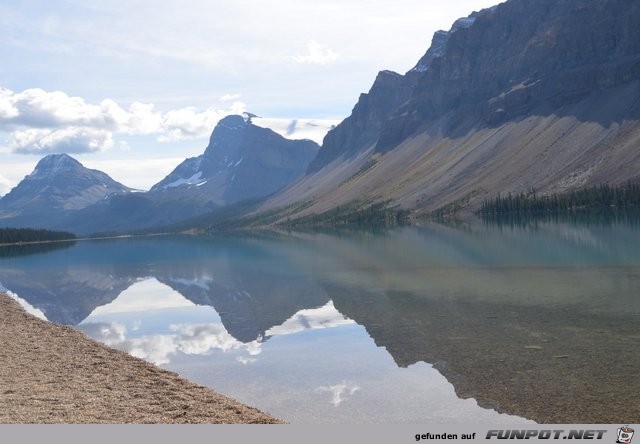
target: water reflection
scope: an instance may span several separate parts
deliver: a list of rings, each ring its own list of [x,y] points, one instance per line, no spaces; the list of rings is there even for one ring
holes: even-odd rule
[[[320,329],[337,327],[339,326],[353,324],[353,320],[349,319],[336,310],[333,301],[329,301],[327,304],[319,308],[300,310],[293,316],[280,325],[272,327],[265,332],[267,336],[294,334],[310,329]]]
[[[431,422],[465,420],[511,421],[511,417],[497,415],[491,408],[540,421],[560,423],[607,423],[640,418],[640,408],[631,396],[640,389],[637,375],[638,357],[633,352],[639,342],[640,231],[627,224],[582,226],[540,223],[534,229],[483,226],[458,229],[437,225],[378,233],[260,235],[205,239],[188,237],[83,243],[62,251],[0,259],[0,282],[52,320],[74,325],[101,341],[171,369],[293,422]]]
[[[60,241],[39,243],[27,244],[16,244],[0,245],[0,257],[13,257],[21,255],[41,254],[70,247],[75,245],[76,241],[70,240],[68,241]]]
[[[316,389],[316,392],[327,392],[331,393],[331,403],[334,407],[338,407],[346,397],[353,396],[361,387],[355,384],[344,381],[342,383],[330,386],[321,386]]]
[[[244,350],[251,356],[259,355],[261,348],[260,339],[246,343],[242,343],[230,334],[223,325],[217,312],[211,306],[198,306],[153,278],[135,284],[123,292],[111,303],[98,307],[84,320],[77,327],[92,337],[108,345],[159,365],[168,364],[171,360],[172,355],[179,353],[190,355],[205,355],[216,349],[226,352],[233,350]]]

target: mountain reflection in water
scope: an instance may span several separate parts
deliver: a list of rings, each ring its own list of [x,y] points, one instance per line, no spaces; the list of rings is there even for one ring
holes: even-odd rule
[[[577,423],[638,422],[640,409],[633,395],[640,388],[637,376],[640,302],[640,232],[631,225],[591,226],[540,224],[534,229],[478,226],[462,230],[436,225],[380,233],[249,235],[208,238],[185,237],[125,239],[79,243],[70,248],[44,254],[0,258],[0,282],[54,322],[75,325],[94,338],[165,367],[292,422],[392,422],[523,421],[490,409],[542,422]]]

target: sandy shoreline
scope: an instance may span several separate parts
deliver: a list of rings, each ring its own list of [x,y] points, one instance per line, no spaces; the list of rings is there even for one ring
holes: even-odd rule
[[[17,302],[5,294],[0,293],[0,423],[279,423],[278,419],[203,387],[190,382],[173,373],[117,350],[106,347],[72,328],[43,321],[25,312]]]

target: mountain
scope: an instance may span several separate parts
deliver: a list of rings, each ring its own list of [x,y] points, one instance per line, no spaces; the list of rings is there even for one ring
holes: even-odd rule
[[[611,185],[640,180],[640,9],[640,3],[630,0],[511,0],[475,13],[456,21],[449,31],[437,31],[426,54],[405,75],[382,70],[368,93],[361,95],[350,116],[326,134],[321,148],[311,141],[291,141],[252,123],[252,115],[226,117],[216,125],[204,154],[185,161],[147,193],[102,195],[87,192],[76,199],[68,196],[46,205],[70,205],[76,217],[64,226],[37,216],[38,226],[83,232],[126,230],[170,224],[251,199],[264,199],[254,211],[284,221],[333,210],[382,204],[410,211],[416,216],[444,208],[459,208],[468,213],[498,194],[519,193],[535,189],[538,194],[558,193],[607,183]],[[28,211],[29,199],[15,205],[11,202],[21,194],[12,192],[0,201],[1,222]]]
[[[325,136],[321,150],[309,166],[307,173],[312,174],[322,169],[338,158],[354,155],[376,143],[383,124],[393,113],[396,109],[410,98],[416,80],[415,76],[404,76],[391,71],[382,71],[378,75],[368,94],[362,94],[354,108],[351,115]]]
[[[131,189],[117,182],[101,171],[85,168],[80,162],[65,154],[51,154],[41,159],[31,174],[27,176],[14,188],[6,195],[0,199],[0,226],[14,226],[27,225],[33,227],[49,227],[57,221],[64,218],[66,214],[86,208],[111,196],[130,192]]]
[[[318,152],[320,146],[309,140],[289,140],[269,129],[254,125],[251,121],[252,115],[246,113],[244,116],[234,115],[223,118],[214,129],[205,152],[200,156],[187,159],[165,178],[151,188],[150,195],[159,200],[181,198],[194,199],[200,202],[222,206],[248,199],[267,196],[285,187],[304,173],[308,165]]]
[[[440,30],[435,33],[434,34],[431,45],[423,57],[418,62],[415,67],[406,74],[426,72],[429,68],[434,60],[444,55],[449,38],[456,32],[459,30],[468,28],[474,24],[476,19],[488,12],[494,11],[497,6],[494,7],[483,10],[479,12],[474,12],[467,17],[460,18],[454,22],[450,30],[448,31]]]
[[[415,67],[404,75],[382,71],[368,94],[362,95],[352,114],[326,136],[321,150],[304,177],[261,205],[260,212],[298,205],[299,210],[285,214],[288,219],[320,213],[355,201],[364,206],[381,201],[420,214],[453,204],[472,210],[499,193],[520,193],[534,188],[540,193],[562,192],[604,183],[616,184],[640,180],[640,44],[640,3],[630,0],[511,0],[456,21],[451,30],[436,32],[431,47]]]
[[[81,234],[124,231],[170,225],[188,218],[211,212],[223,206],[249,199],[265,197],[283,188],[302,175],[320,147],[315,142],[308,140],[288,140],[269,129],[252,124],[250,114],[224,117],[214,129],[205,152],[200,156],[186,160],[148,192],[135,192],[98,171],[86,169],[77,161],[65,154],[50,155],[41,160],[32,174],[28,176],[14,189],[0,200],[0,225],[37,227],[66,230]]]
[[[207,147],[202,155],[185,160],[146,193],[131,193],[127,195],[116,195],[80,212],[68,224],[79,233],[124,231],[168,226],[186,219],[213,212],[223,207],[247,200],[265,197],[283,188],[304,174],[309,163],[317,153],[319,146],[310,140],[288,140],[269,129],[252,124],[251,118],[255,116],[247,113],[243,116],[237,115],[227,116],[219,121],[212,133]]]
[[[322,148],[318,155],[309,166],[308,173],[313,173],[318,171],[334,160],[342,156],[355,154],[377,144],[384,123],[404,104],[409,100],[421,74],[426,71],[434,59],[441,56],[451,35],[461,29],[467,28],[473,24],[476,18],[484,12],[475,12],[468,17],[459,19],[452,25],[451,31],[439,31],[435,33],[431,46],[414,68],[404,75],[389,70],[381,71],[376,78],[369,92],[361,95],[350,116],[328,133],[323,142]]]

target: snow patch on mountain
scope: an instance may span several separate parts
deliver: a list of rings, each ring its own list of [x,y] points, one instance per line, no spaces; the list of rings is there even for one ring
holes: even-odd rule
[[[202,185],[206,180],[201,183],[202,172],[200,171],[190,177],[185,179],[179,179],[164,186],[164,188],[172,188],[184,185]]]

